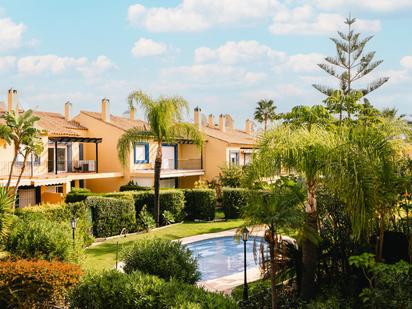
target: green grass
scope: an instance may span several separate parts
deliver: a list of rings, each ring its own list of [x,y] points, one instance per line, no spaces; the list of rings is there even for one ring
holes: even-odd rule
[[[204,223],[186,222],[147,233],[129,236],[105,241],[104,243],[86,249],[86,257],[82,264],[83,269],[87,271],[101,271],[105,269],[113,268],[115,264],[117,242],[119,242],[119,252],[124,247],[132,244],[137,240],[144,238],[150,238],[157,237],[170,240],[208,233],[213,233],[236,228],[242,225],[243,221],[244,220],[239,219],[222,222],[210,222]]]

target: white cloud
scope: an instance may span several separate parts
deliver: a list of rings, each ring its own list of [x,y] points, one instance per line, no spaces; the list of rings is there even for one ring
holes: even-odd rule
[[[0,18],[0,51],[4,51],[19,48],[22,44],[22,36],[27,27],[21,23],[16,23],[9,18]]]
[[[296,72],[311,72],[316,71],[320,68],[316,65],[322,62],[325,57],[324,55],[317,53],[310,53],[308,54],[298,54],[290,56],[284,66],[286,69],[290,69]]]
[[[147,8],[140,4],[131,5],[128,9],[128,19],[131,24],[138,25],[142,25],[150,31],[159,32],[184,31],[199,31],[207,29],[217,24],[233,24],[241,21],[244,22],[256,20],[271,14],[270,12],[278,6],[277,0],[239,0],[235,1],[231,0],[183,0],[178,6],[169,8],[159,7]]]
[[[285,7],[277,11],[273,18],[273,22],[268,29],[274,34],[279,35],[295,34],[304,35],[322,35],[334,32],[342,27],[345,17],[334,13],[317,13],[310,5],[303,5],[305,6],[296,7],[292,9]],[[367,20],[359,19],[354,26],[357,30],[371,32],[378,32],[381,28],[380,20]]]
[[[370,10],[377,11],[394,11],[398,10],[412,7],[412,1],[408,0],[361,0],[363,1],[355,0],[316,0],[315,3],[321,8],[329,9],[333,8],[350,7],[357,7]]]
[[[88,60],[86,57],[75,58],[71,57],[62,57],[50,54],[51,55],[29,56],[20,58],[17,62],[17,66],[19,73],[30,75],[35,75],[51,73],[52,74],[60,74],[72,69],[74,69],[82,73],[84,76],[89,77],[99,74],[116,67],[111,61],[110,59],[105,56],[99,56],[93,61]]]
[[[213,84],[223,86],[223,85],[243,84],[253,84],[264,79],[267,74],[260,72],[252,72],[245,69],[228,65],[216,64],[196,64],[189,66],[182,66],[166,68],[161,70],[161,77],[168,79],[172,77],[175,81],[178,78],[189,82],[193,85],[200,84]]]
[[[407,69],[412,69],[412,56],[404,56],[400,61],[401,66],[402,66]]]
[[[12,56],[2,56],[4,57],[0,57],[0,73],[4,71],[6,71],[14,67],[16,63],[16,57]]]
[[[133,47],[131,51],[132,51],[132,53],[135,57],[139,57],[156,56],[164,54],[167,50],[167,48],[166,44],[159,42],[154,41],[150,39],[142,38],[139,39],[139,40],[135,42]]]
[[[236,42],[230,41],[216,49],[212,49],[205,47],[200,47],[195,50],[195,63],[202,63],[212,61],[217,61],[224,64],[232,64],[244,62],[272,61],[281,62],[286,58],[286,53],[277,51],[266,45],[261,44],[256,41],[242,41]]]

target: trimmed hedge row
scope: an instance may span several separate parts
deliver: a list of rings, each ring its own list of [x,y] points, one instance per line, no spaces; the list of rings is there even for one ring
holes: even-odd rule
[[[185,207],[186,217],[191,220],[195,220],[195,219],[211,221],[215,218],[216,198],[216,194],[214,190],[210,189],[184,189]]]
[[[128,183],[128,184],[121,186],[119,190],[120,192],[129,191],[149,191],[152,189],[148,187],[144,187],[136,185],[131,182]]]
[[[226,219],[233,219],[241,217],[241,209],[247,205],[248,197],[248,190],[243,188],[230,188],[226,187],[222,189],[222,204],[224,213]]]
[[[202,308],[207,309],[216,308],[229,309],[237,307],[232,299],[221,294],[208,292],[195,286],[179,282],[174,280],[167,282],[155,276],[134,272],[130,274],[121,273],[112,269],[101,274],[90,275],[81,283],[75,288],[70,298],[70,303],[72,308],[92,309],[101,308],[120,308],[124,309],[145,308]]]
[[[19,260],[15,261],[0,261],[0,308],[48,308],[54,306],[62,307],[67,304],[67,296],[71,289],[79,283],[83,273],[80,266],[61,262],[50,262],[42,260],[34,261]]]
[[[136,226],[136,220],[134,204],[133,200],[130,198],[118,198],[95,196],[89,196],[85,202],[86,206],[92,208],[93,222],[93,227],[94,235],[98,237],[107,237],[120,234],[121,230],[125,227],[129,232],[135,230]]]

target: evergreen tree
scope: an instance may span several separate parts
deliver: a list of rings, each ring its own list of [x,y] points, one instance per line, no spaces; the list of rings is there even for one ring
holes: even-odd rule
[[[353,31],[352,26],[357,20],[350,16],[345,20],[345,24],[349,27],[346,34],[338,30],[339,38],[330,38],[336,45],[337,57],[326,57],[325,60],[327,63],[318,64],[320,68],[332,76],[338,79],[342,91],[344,95],[348,95],[353,91],[361,92],[364,96],[378,88],[388,81],[388,77],[379,78],[368,84],[364,88],[358,89],[354,89],[352,84],[371,72],[384,61],[382,60],[374,61],[375,51],[364,53],[365,46],[374,36],[369,36],[365,38],[360,38],[360,34]],[[329,97],[335,89],[323,85],[315,84],[312,86]]]

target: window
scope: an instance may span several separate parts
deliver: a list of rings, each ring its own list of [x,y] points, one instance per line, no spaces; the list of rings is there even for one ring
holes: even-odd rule
[[[145,143],[146,144],[135,144],[134,147],[134,163],[136,164],[149,163],[149,144]]]
[[[60,147],[58,148],[57,149],[57,171],[66,171],[66,147]],[[49,147],[48,150],[48,172],[54,172],[55,166],[54,167],[55,160],[55,156],[54,147]]]
[[[236,150],[230,150],[229,153],[229,164],[232,165],[239,165],[239,163],[240,151]]]
[[[31,164],[29,163],[33,163],[33,165],[40,165],[40,156],[37,155],[33,153],[31,153],[28,157],[26,163]],[[24,158],[23,154],[25,149],[25,145],[23,145],[20,147],[20,151],[17,156],[16,160],[16,164],[21,165],[23,164]]]

